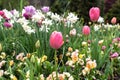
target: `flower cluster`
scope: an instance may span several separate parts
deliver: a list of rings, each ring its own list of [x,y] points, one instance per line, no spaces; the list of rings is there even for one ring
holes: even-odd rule
[[[33,6],[25,6],[23,10],[20,12],[16,10],[7,11],[6,9],[0,10],[0,80],[85,80],[95,80],[99,79],[102,80],[113,79],[113,80],[117,78],[119,79],[120,67],[120,36],[119,32],[120,28],[120,24],[118,23],[117,22],[117,18],[113,16],[113,17],[110,24],[108,23],[103,23],[105,22],[104,18],[100,16],[100,9],[97,7],[92,7],[89,12],[89,15],[91,22],[88,22],[85,26],[84,21],[81,17],[78,18],[76,14],[70,12],[63,14],[59,15],[58,13],[54,13],[50,11],[50,7],[46,6],[45,6],[38,10]]]

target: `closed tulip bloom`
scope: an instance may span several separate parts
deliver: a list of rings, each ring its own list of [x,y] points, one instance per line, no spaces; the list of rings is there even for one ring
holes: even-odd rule
[[[111,21],[112,24],[116,24],[117,20],[116,16],[115,18],[114,16],[111,20]]]
[[[89,12],[90,20],[93,22],[99,21],[98,20],[100,16],[100,9],[97,7],[92,7]]]
[[[55,32],[51,32],[53,33],[51,34],[49,42],[50,42],[50,46],[55,49],[59,49],[63,44],[64,43],[62,33],[61,32],[53,31]]]
[[[82,30],[82,33],[85,35],[89,35],[90,33],[90,27],[88,26],[84,26]]]

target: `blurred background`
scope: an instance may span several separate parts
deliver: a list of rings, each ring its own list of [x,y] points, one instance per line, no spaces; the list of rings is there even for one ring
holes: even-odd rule
[[[53,12],[55,12],[59,14],[63,14],[65,12],[74,12],[80,17],[84,18],[85,21],[89,21],[89,10],[91,7],[98,6],[101,10],[101,16],[105,18],[106,22],[110,22],[111,18],[113,17],[117,17],[118,22],[120,22],[120,0],[0,0],[0,7],[1,11],[3,9],[11,10],[14,9],[21,10],[19,9],[24,8],[24,6],[28,5],[32,5],[38,9],[39,9],[44,6],[50,6],[50,10]]]

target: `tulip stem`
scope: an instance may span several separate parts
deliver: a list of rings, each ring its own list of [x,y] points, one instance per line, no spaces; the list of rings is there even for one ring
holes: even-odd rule
[[[55,66],[57,69],[57,50],[55,50],[54,58],[55,62]]]

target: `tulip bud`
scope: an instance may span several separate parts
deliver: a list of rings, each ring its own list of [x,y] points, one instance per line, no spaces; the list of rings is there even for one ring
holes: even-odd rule
[[[38,39],[36,43],[35,42],[35,47],[38,48],[40,47],[40,41]]]
[[[34,55],[32,55],[30,61],[34,63],[36,59]]]
[[[97,7],[92,7],[89,12],[89,15],[92,22],[94,22],[98,21],[98,20],[100,16],[100,9]]]
[[[85,35],[89,35],[90,33],[90,27],[88,26],[84,26],[82,30],[82,33]]]
[[[115,18],[114,16],[111,20],[111,21],[112,24],[116,24],[117,20],[116,16]]]
[[[63,44],[64,43],[62,33],[61,32],[53,31],[55,32],[51,32],[53,33],[51,34],[49,42],[50,42],[50,46],[55,49],[59,49]]]
[[[83,41],[82,44],[82,46],[87,46],[87,42]]]

